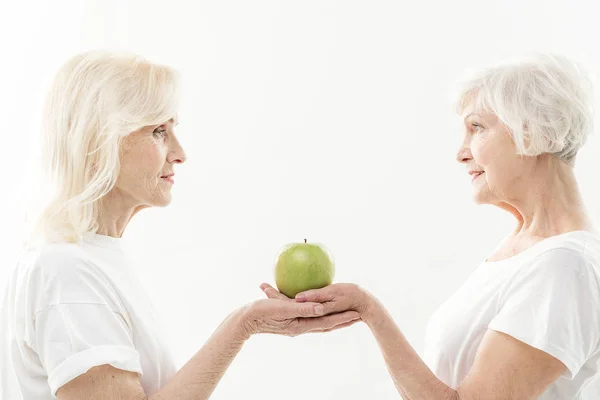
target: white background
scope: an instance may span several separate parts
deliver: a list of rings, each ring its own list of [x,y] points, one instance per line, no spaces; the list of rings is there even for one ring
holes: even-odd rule
[[[149,210],[137,215],[126,232],[143,279],[151,291],[171,335],[173,351],[180,366],[191,357],[232,310],[263,295],[257,287],[263,281],[273,282],[273,259],[284,244],[305,239],[324,243],[335,256],[338,281],[358,282],[381,299],[418,352],[422,354],[426,318],[447,298],[514,225],[509,216],[493,209],[472,205],[469,176],[454,159],[463,132],[452,105],[452,88],[467,68],[481,66],[532,50],[557,52],[579,59],[595,71],[600,70],[596,1],[466,1],[223,1],[2,1],[0,8],[1,91],[0,280],[2,287],[16,260],[23,207],[21,189],[30,184],[25,177],[38,132],[42,97],[56,69],[75,52],[99,48],[131,51],[181,70],[186,84],[179,134],[190,160],[178,169],[173,202],[169,208]],[[375,342],[363,324],[342,331],[292,338],[272,336],[253,337],[245,346],[214,393],[213,399],[398,399]],[[598,182],[600,140],[594,136],[580,155],[576,170],[591,213],[598,220],[600,193]]]

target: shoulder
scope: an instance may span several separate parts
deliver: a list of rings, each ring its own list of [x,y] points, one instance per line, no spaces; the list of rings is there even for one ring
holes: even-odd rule
[[[578,290],[600,294],[600,250],[597,254],[589,248],[587,241],[578,241],[570,243],[556,243],[540,252],[520,266],[512,280],[512,284],[522,284],[529,283],[530,288],[537,290],[550,289],[554,291],[569,291]]]
[[[76,244],[64,243],[59,244],[45,244],[28,251],[24,258],[32,272],[54,275],[62,273],[72,273],[82,268],[86,268],[90,263],[89,258],[83,248]]]
[[[579,274],[590,269],[592,259],[587,255],[583,249],[581,250],[561,246],[549,249],[539,254],[530,261],[523,269],[531,271],[538,271],[546,273],[553,273],[567,275],[575,273]]]
[[[586,273],[596,274],[600,269],[600,237],[591,232],[581,231],[577,231],[555,237],[548,241],[547,245],[543,247],[537,256],[532,259],[530,264],[532,268],[542,268],[548,271],[555,270],[566,273],[570,271],[576,271],[579,273]]]
[[[524,256],[514,259],[514,266],[504,282],[504,287],[508,292],[515,291],[531,290],[537,292],[541,290],[555,291],[578,290],[600,294],[600,238],[590,232],[576,231],[551,237],[535,245]]]
[[[34,313],[57,305],[76,304],[86,304],[107,305],[114,311],[122,312],[124,308],[118,291],[110,277],[103,271],[96,258],[83,247],[76,244],[45,244],[37,248],[28,254],[29,260],[25,261],[26,272],[21,283],[22,292],[32,307]]]
[[[105,284],[105,277],[101,272],[94,264],[93,259],[86,250],[77,244],[72,244],[62,243],[60,244],[44,244],[28,251],[23,257],[21,262],[26,269],[27,280],[31,286],[37,290],[47,290],[53,287],[64,287],[68,286],[75,287],[85,284],[84,286],[96,283]]]

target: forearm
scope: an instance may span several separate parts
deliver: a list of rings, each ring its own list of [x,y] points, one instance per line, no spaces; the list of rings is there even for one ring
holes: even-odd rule
[[[387,311],[377,300],[373,299],[364,319],[376,339],[396,388],[405,400],[458,400],[457,392],[446,385],[436,377],[419,356],[406,339]]]
[[[249,336],[243,320],[245,311],[241,309],[232,313],[217,329],[205,344],[178,372],[161,390],[150,396],[148,400],[169,400],[173,399],[184,400],[200,400],[208,399]]]

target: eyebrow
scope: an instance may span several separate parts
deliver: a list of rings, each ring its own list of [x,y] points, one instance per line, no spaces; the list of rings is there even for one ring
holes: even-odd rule
[[[484,118],[485,117],[481,115],[474,111],[467,115],[463,120],[465,123],[469,117],[473,116],[483,120]]]

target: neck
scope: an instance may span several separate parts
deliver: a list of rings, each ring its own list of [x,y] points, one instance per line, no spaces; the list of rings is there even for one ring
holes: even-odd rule
[[[128,224],[133,216],[142,209],[147,207],[139,205],[135,205],[126,195],[116,191],[112,191],[99,201],[98,234],[119,238],[121,238]]]
[[[519,195],[506,201],[509,207],[502,207],[507,209],[517,218],[518,225],[514,235],[548,237],[576,230],[593,230],[593,226],[586,209],[574,174],[573,167],[551,156],[538,157],[538,161],[532,170],[533,178],[516,185]]]

